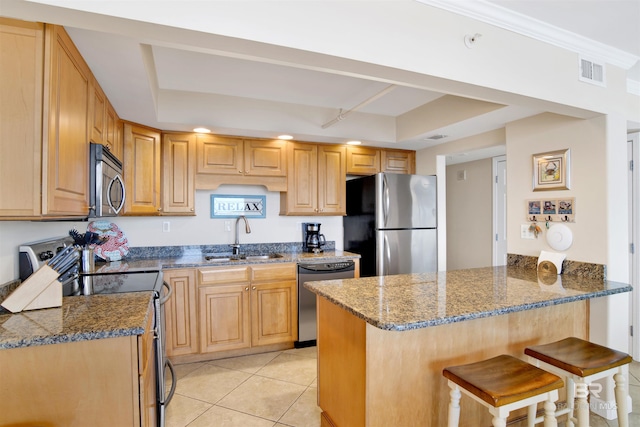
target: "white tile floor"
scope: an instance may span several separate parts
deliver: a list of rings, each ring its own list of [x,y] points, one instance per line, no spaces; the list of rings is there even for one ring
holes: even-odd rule
[[[311,347],[204,362],[177,365],[176,369],[179,380],[174,397],[167,411],[167,427],[320,427],[320,410],[317,404],[317,356],[315,347]],[[629,385],[633,406],[629,421],[631,426],[640,426],[640,362],[632,362],[630,370]],[[619,427],[616,420],[610,421],[592,414],[590,427]]]

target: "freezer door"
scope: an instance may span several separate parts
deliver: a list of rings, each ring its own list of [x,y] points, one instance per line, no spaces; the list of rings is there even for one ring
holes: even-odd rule
[[[376,175],[376,219],[377,229],[398,229],[433,228],[437,227],[436,216],[436,176],[410,175],[381,173]]]
[[[437,271],[437,234],[436,229],[419,229],[415,230],[377,230],[377,257],[376,261],[377,275],[390,275],[433,272]]]

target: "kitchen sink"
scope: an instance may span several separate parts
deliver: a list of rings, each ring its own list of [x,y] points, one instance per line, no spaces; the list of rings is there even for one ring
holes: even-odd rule
[[[238,261],[245,260],[249,261],[254,260],[264,260],[282,258],[283,255],[276,253],[270,253],[266,254],[242,254],[238,255],[220,254],[215,254],[205,255],[204,257],[206,261],[215,262],[221,262]]]

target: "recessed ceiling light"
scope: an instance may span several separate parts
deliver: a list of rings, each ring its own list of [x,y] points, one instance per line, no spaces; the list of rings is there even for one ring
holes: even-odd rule
[[[283,135],[279,135],[278,138],[278,139],[285,140],[289,140],[293,139],[293,136],[284,134]]]
[[[351,140],[353,141],[348,141],[347,144],[350,145],[360,145],[362,142],[358,140]]]
[[[208,129],[203,127],[197,127],[199,128],[194,128],[193,131],[197,133],[209,133],[212,131]]]

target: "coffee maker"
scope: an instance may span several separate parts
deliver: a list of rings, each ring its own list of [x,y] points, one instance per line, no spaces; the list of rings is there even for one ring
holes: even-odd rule
[[[324,234],[320,234],[321,223],[302,223],[303,234],[303,252],[309,252],[318,253],[323,251],[322,246],[324,246],[326,242]]]

